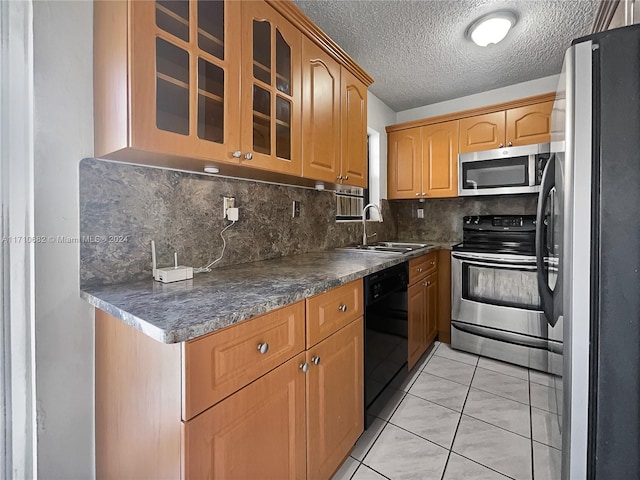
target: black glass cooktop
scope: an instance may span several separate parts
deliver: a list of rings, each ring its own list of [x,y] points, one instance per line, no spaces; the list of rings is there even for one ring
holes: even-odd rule
[[[452,247],[453,251],[501,254],[510,254],[535,256],[535,215],[485,215],[483,216],[463,216],[463,242]]]

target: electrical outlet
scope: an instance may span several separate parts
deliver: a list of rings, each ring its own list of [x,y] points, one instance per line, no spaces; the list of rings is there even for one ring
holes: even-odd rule
[[[227,218],[227,210],[230,208],[235,208],[235,198],[233,197],[223,197],[223,218]]]
[[[301,202],[293,200],[292,211],[292,218],[300,217],[300,203]]]
[[[417,211],[417,218],[422,219],[424,218],[424,209],[420,208],[418,208]]]

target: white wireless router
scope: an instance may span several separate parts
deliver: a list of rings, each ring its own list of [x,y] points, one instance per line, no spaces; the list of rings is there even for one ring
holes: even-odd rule
[[[157,268],[156,256],[155,241],[151,240],[152,260],[152,268],[153,278],[157,281],[164,283],[169,283],[191,279],[193,278],[193,267],[182,266],[178,265],[178,261],[177,252],[174,252],[174,266],[172,267]]]

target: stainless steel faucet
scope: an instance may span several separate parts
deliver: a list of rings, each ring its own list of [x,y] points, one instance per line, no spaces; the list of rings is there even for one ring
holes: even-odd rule
[[[378,212],[380,224],[383,220],[382,214],[380,209],[376,204],[371,203],[366,205],[363,209],[362,213],[363,233],[363,238],[362,245],[366,246],[367,244],[366,223],[366,213],[369,208],[373,208]]]

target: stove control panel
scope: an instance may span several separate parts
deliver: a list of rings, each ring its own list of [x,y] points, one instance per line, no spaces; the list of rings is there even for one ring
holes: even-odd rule
[[[469,230],[505,231],[535,231],[536,218],[535,215],[483,215],[481,216],[467,216],[463,217],[463,230]]]

